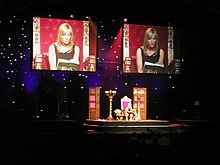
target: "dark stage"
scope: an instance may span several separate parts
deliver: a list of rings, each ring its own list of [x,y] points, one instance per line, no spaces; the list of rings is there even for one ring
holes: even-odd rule
[[[161,120],[150,120],[130,121],[108,120],[104,119],[94,120],[86,119],[83,123],[76,120],[29,120],[23,121],[23,126],[33,132],[40,137],[48,137],[53,136],[59,134],[80,135],[85,136],[83,135],[98,134],[142,134],[140,133],[149,134],[159,134],[157,135],[166,134],[171,134],[169,133],[175,134],[190,128],[190,125],[185,121],[175,120],[177,121]]]
[[[123,121],[115,120],[105,120],[107,119],[91,120],[87,119],[84,124],[89,134],[90,133],[153,133],[151,132],[160,133],[165,133],[178,131],[180,126],[185,124],[177,125],[172,124],[167,120],[145,120],[135,121],[131,121],[121,120]]]
[[[90,134],[131,134],[135,133],[139,134],[141,133],[150,134],[152,133],[157,134],[161,134],[178,133],[198,128],[204,129],[204,131],[211,130],[215,130],[220,127],[220,122],[216,120],[182,120],[178,119],[166,120],[151,120],[129,121],[121,120],[123,121],[115,120],[109,120],[103,119],[93,120],[87,119],[83,122],[75,120],[26,120],[22,122],[23,127],[32,131],[38,134],[51,134],[59,132],[85,135]]]
[[[151,133],[162,134],[171,133],[175,133],[181,130],[184,130],[190,127],[189,122],[190,121],[175,120],[177,121],[161,120],[147,120],[133,121],[129,121],[121,120],[123,121],[115,120],[110,120],[102,119],[94,120],[86,119],[85,122],[81,122],[74,120],[29,120],[23,121],[24,127],[25,127],[38,134],[52,134],[58,132],[64,132],[84,134],[100,134],[104,133],[111,134],[118,134],[147,133],[145,134]]]
[[[61,132],[65,133],[66,132],[75,134],[75,133],[84,135],[85,134],[100,134],[104,133],[111,134],[119,134],[144,133],[148,134],[152,133],[159,134],[180,133],[178,132],[196,128],[213,129],[219,126],[219,121],[211,120],[182,120],[178,119],[168,120],[150,120],[152,119],[136,121],[114,120],[101,119],[95,120],[86,119],[84,122],[82,122],[75,120],[26,120],[22,122],[24,128],[26,128],[38,134],[52,134],[57,132]]]

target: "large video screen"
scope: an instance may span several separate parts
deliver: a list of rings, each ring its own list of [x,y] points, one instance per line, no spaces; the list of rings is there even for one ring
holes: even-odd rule
[[[135,24],[123,23],[123,36],[122,65],[123,65],[122,69],[122,73],[127,74],[131,73],[150,74],[180,74],[180,54],[175,52],[175,31],[174,27],[170,26],[157,26],[147,25]]]
[[[33,44],[32,55],[32,66],[31,66],[33,70],[44,70],[61,71],[84,72],[96,72],[97,68],[97,32],[95,23],[88,20],[59,19],[53,18],[33,17],[33,36],[32,40]]]

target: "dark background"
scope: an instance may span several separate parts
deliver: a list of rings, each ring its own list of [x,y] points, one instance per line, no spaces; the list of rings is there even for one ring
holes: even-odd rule
[[[196,100],[200,100],[202,112],[201,118],[208,119],[217,118],[219,109],[218,94],[220,90],[219,85],[219,74],[220,70],[218,66],[219,44],[220,33],[219,30],[220,6],[218,0],[188,0],[164,1],[160,0],[140,2],[119,2],[110,1],[104,2],[82,2],[67,0],[50,0],[46,1],[24,0],[17,1],[7,0],[0,0],[1,17],[0,28],[1,26],[0,39],[1,45],[0,50],[1,56],[0,75],[10,81],[12,90],[11,93],[11,102],[22,119],[37,119],[37,116],[42,119],[52,119],[56,118],[57,108],[57,100],[61,98],[62,102],[61,109],[63,113],[67,113],[71,119],[84,120],[88,117],[88,87],[101,86],[101,118],[107,118],[108,114],[108,100],[103,91],[113,89],[117,90],[117,94],[114,99],[113,105],[113,109],[119,108],[120,104],[119,99],[126,95],[132,98],[132,88],[135,86],[146,87],[148,91],[148,116],[152,119],[167,119],[180,118],[180,114],[183,109],[191,110]],[[31,47],[31,16],[50,16],[56,18],[70,18],[71,14],[77,19],[83,19],[87,16],[91,17],[93,21],[97,22],[98,38],[98,72],[93,74],[85,73],[45,72],[31,71],[30,67]],[[109,56],[114,39],[123,22],[123,18],[127,18],[129,23],[156,25],[172,25],[180,30],[180,34],[177,39],[179,44],[175,49],[180,53],[182,58],[180,75],[124,75],[120,74],[120,60],[121,56],[120,52]]]

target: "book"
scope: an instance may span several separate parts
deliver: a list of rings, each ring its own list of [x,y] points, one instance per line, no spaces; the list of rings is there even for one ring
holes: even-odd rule
[[[59,59],[58,62],[57,66],[57,70],[61,70],[72,71],[78,71],[79,69],[79,64],[75,63],[71,60],[63,60]]]
[[[160,63],[153,63],[145,61],[144,66],[144,70],[143,68],[144,73],[155,73],[153,74],[158,73],[164,73],[164,64]]]

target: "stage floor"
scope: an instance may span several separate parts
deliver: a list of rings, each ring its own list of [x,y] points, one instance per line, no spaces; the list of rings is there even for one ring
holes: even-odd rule
[[[103,119],[93,120],[87,119],[84,125],[88,131],[88,133],[153,133],[151,132],[158,133],[162,133],[173,132],[179,131],[180,125],[172,124],[167,120],[146,120],[134,121],[130,121],[120,120],[122,121],[116,120],[109,120]]]

